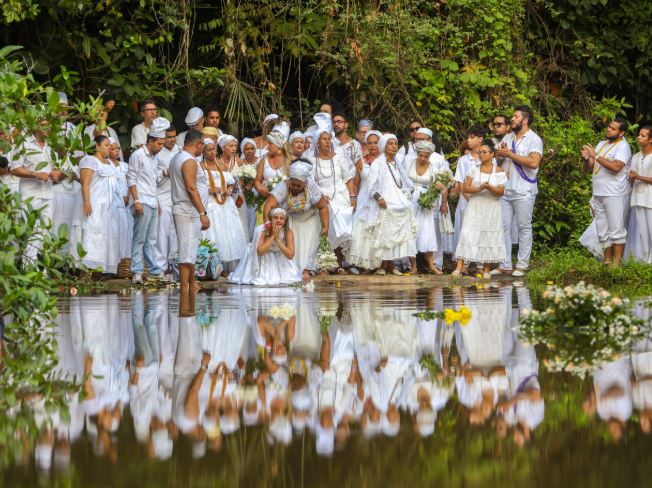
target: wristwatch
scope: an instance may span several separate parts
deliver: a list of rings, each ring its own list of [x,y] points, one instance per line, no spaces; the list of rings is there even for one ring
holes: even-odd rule
[[[203,211],[205,212],[200,213],[201,216],[207,216],[207,211]]]

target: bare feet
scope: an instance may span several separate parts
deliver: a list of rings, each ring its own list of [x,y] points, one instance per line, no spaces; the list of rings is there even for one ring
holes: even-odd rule
[[[304,282],[308,282],[312,279],[311,278],[310,274],[308,270],[304,270],[303,273],[303,280]]]

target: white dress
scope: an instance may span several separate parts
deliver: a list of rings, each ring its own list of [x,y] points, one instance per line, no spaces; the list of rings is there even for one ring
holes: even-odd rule
[[[374,162],[368,175],[369,183],[362,198],[363,206],[356,210],[355,221],[360,220],[353,234],[351,248],[347,254],[347,260],[353,265],[374,270],[384,261],[416,256],[416,225],[411,197],[412,184],[399,165],[387,162],[385,156],[381,155]],[[380,209],[378,203],[372,196],[378,192],[387,204],[387,209]],[[371,240],[370,246],[363,241]]]
[[[256,217],[257,207],[249,207],[245,200],[239,209],[238,209],[242,224],[245,230],[245,234],[248,241],[250,243],[256,226]],[[240,193],[244,200],[244,182],[238,181]],[[255,169],[258,163],[258,159],[256,162],[250,165],[244,162],[242,166],[251,166]]]
[[[116,200],[119,196],[118,185],[118,170],[111,162],[104,164],[93,156],[85,156],[79,163],[80,169],[91,169],[93,173],[89,186],[90,200],[92,212],[89,217],[83,216],[83,200],[82,191],[78,194],[76,215],[73,220],[73,235],[71,241],[72,252],[76,255],[77,242],[81,244],[86,253],[81,262],[89,268],[99,268],[105,273],[116,273],[118,264],[120,260],[119,242],[115,227],[111,224],[114,220],[114,214],[116,210]]]
[[[201,239],[207,239],[214,243],[217,249],[225,270],[234,270],[245,252],[247,241],[237,208],[234,199],[230,196],[225,197],[224,203],[220,205],[213,196],[209,196],[206,210],[211,223],[210,227],[201,233]],[[226,190],[226,188],[222,189],[220,171],[210,171],[216,190]],[[223,172],[225,186],[234,184],[234,179],[230,172]],[[208,172],[205,171],[208,179]]]
[[[311,177],[309,177],[303,193],[292,197],[285,181],[278,183],[271,194],[276,198],[280,208],[285,209],[288,214],[288,226],[293,231],[295,239],[295,252],[294,261],[300,270],[317,270],[317,254],[320,240],[321,224],[319,213],[314,207],[321,200],[322,192]]]
[[[417,226],[416,245],[417,252],[421,253],[434,252],[439,249],[437,240],[436,223],[437,225],[436,216],[439,208],[436,201],[431,209],[425,209],[420,206],[418,202],[419,196],[427,191],[435,176],[436,172],[432,164],[430,164],[422,176],[417,175],[417,158],[410,159],[406,162],[406,171],[408,176],[415,186],[415,190],[412,198]]]
[[[311,158],[313,165],[313,177],[320,189],[329,201],[329,230],[328,237],[330,245],[334,249],[341,247],[348,247],[351,239],[353,212],[350,201],[349,193],[346,183],[355,176],[354,170],[342,154],[337,152],[332,159]]]
[[[252,242],[248,245],[245,254],[234,272],[229,275],[228,280],[233,283],[242,284],[252,284],[258,286],[262,286],[285,285],[302,281],[302,274],[295,261],[284,256],[275,242],[269,251],[261,256],[258,256],[257,247],[261,236],[265,229],[264,224],[260,224],[255,230]]]
[[[123,161],[119,161],[120,167],[118,168],[118,185],[117,190],[119,198],[115,198],[115,210],[113,214],[114,219],[113,224],[118,242],[119,254],[120,259],[131,258],[131,247],[133,231],[133,216],[127,205],[124,205],[123,197],[128,195],[128,188],[126,180],[126,174],[129,166]]]
[[[472,194],[464,215],[459,241],[455,253],[456,259],[462,259],[468,262],[485,263],[499,263],[505,261],[507,255],[505,247],[501,213],[500,197],[496,196],[487,190],[478,193]],[[505,186],[507,179],[504,172],[496,172],[495,165],[490,174],[480,173],[480,167],[473,167],[468,174],[473,178],[473,186],[480,186],[481,183],[488,182],[493,186]]]
[[[76,212],[76,204],[78,196],[81,194],[81,186],[79,182],[67,178],[57,184],[53,185],[52,190],[52,204],[53,208],[52,217],[52,228],[55,233],[61,225],[66,225],[68,230],[69,236],[72,231],[72,227]],[[73,166],[68,157],[63,165],[63,171],[68,174],[74,173],[79,177],[79,169]],[[62,250],[66,255],[72,252],[69,244],[66,244]]]

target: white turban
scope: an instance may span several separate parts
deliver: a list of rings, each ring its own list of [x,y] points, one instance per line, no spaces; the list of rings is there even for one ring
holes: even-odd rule
[[[229,143],[233,141],[237,143],[237,139],[234,136],[226,134],[221,136],[220,136],[217,141],[218,145],[222,148],[223,148]]]
[[[431,142],[427,141],[419,141],[415,143],[415,150],[417,153],[422,152],[426,152],[429,154],[435,153],[436,149],[435,145]]]
[[[304,134],[304,139],[308,139],[312,140],[314,138],[315,130],[314,128],[309,128]]]
[[[431,131],[430,129],[423,127],[422,127],[418,129],[416,133],[419,134],[424,134],[428,136],[428,137],[432,139],[433,135],[432,129]]]
[[[204,137],[203,142],[205,146],[210,145],[215,145],[215,141],[213,139],[209,138],[205,138]]]
[[[286,216],[287,218],[287,213],[283,208],[279,207],[276,207],[270,211],[269,216],[272,217],[273,217],[278,214],[282,214]]]
[[[303,139],[304,138],[304,134],[300,131],[295,131],[289,136],[289,140],[287,141],[291,144],[292,143],[294,139],[301,138]]]
[[[284,147],[285,139],[282,133],[275,131],[271,131],[266,137],[269,142],[274,145],[280,148]]]
[[[369,142],[368,141],[368,138],[373,135],[378,137],[379,139],[382,137],[382,133],[376,130],[371,130],[365,133],[365,143]]]
[[[289,179],[295,179],[301,181],[305,183],[311,174],[313,169],[311,164],[301,161],[297,161],[292,164],[289,169]]]
[[[362,129],[364,127],[368,127],[371,129],[373,129],[373,123],[371,120],[367,119],[363,119],[359,121],[357,125],[358,130]]]
[[[284,121],[280,122],[280,123],[273,126],[272,131],[280,132],[283,136],[284,140],[288,140],[288,138],[290,134],[290,127],[288,123]]]
[[[319,139],[323,133],[330,134],[332,139],[332,134],[331,129],[327,128],[317,128],[317,130],[315,131],[313,140],[315,141],[314,144],[314,154],[317,155],[319,151],[318,146]],[[333,149],[333,143],[331,140],[331,149]]]
[[[313,116],[313,119],[317,125],[318,129],[328,129],[328,131],[332,131],[332,119],[330,114],[323,112],[319,112]]]
[[[108,138],[109,142],[110,145],[117,144],[119,145],[119,141],[112,137],[110,137]]]
[[[203,118],[204,114],[202,110],[198,107],[192,107],[188,112],[186,117],[184,121],[186,125],[191,126],[195,125]]]
[[[396,135],[392,134],[385,134],[380,137],[378,144],[381,153],[384,153],[386,145],[389,141],[393,139],[397,141],[398,141]]]
[[[152,123],[152,125],[148,135],[151,137],[159,139],[165,138],[165,134],[166,130],[170,127],[170,122],[166,118],[162,117],[157,117]]]
[[[247,137],[242,140],[240,146],[241,152],[244,156],[244,152],[247,144],[252,144],[254,147],[254,149],[258,149],[257,148],[255,141],[252,139]]]
[[[264,118],[263,123],[264,124],[272,120],[275,120],[279,118],[280,117],[276,114],[273,113],[269,114]]]

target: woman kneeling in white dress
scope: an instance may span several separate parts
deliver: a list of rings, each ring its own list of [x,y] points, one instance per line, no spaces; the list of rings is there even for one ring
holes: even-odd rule
[[[484,140],[479,150],[480,165],[471,169],[463,184],[463,192],[470,195],[470,199],[464,215],[459,241],[455,254],[457,265],[452,275],[456,276],[461,275],[465,262],[483,263],[483,279],[490,279],[490,264],[504,262],[507,255],[504,242],[500,200],[504,193],[507,178],[503,170],[494,163],[495,149],[492,140]]]
[[[287,284],[298,282],[302,280],[302,274],[293,259],[295,254],[294,233],[287,226],[287,213],[281,208],[276,208],[270,211],[270,223],[260,225],[255,229],[253,242],[247,246],[247,250],[238,267],[228,278],[230,282],[241,284],[252,284],[258,286],[265,286]]]
[[[416,256],[416,225],[411,197],[413,185],[400,165],[396,164],[395,156],[398,150],[398,141],[394,134],[384,134],[378,142],[382,154],[373,164],[368,176],[368,185],[359,197],[360,204],[354,216],[353,233],[350,250],[347,256],[348,261],[353,265],[368,269],[380,268],[376,273],[383,275],[389,272],[399,275],[403,274],[393,268],[393,260]]]

